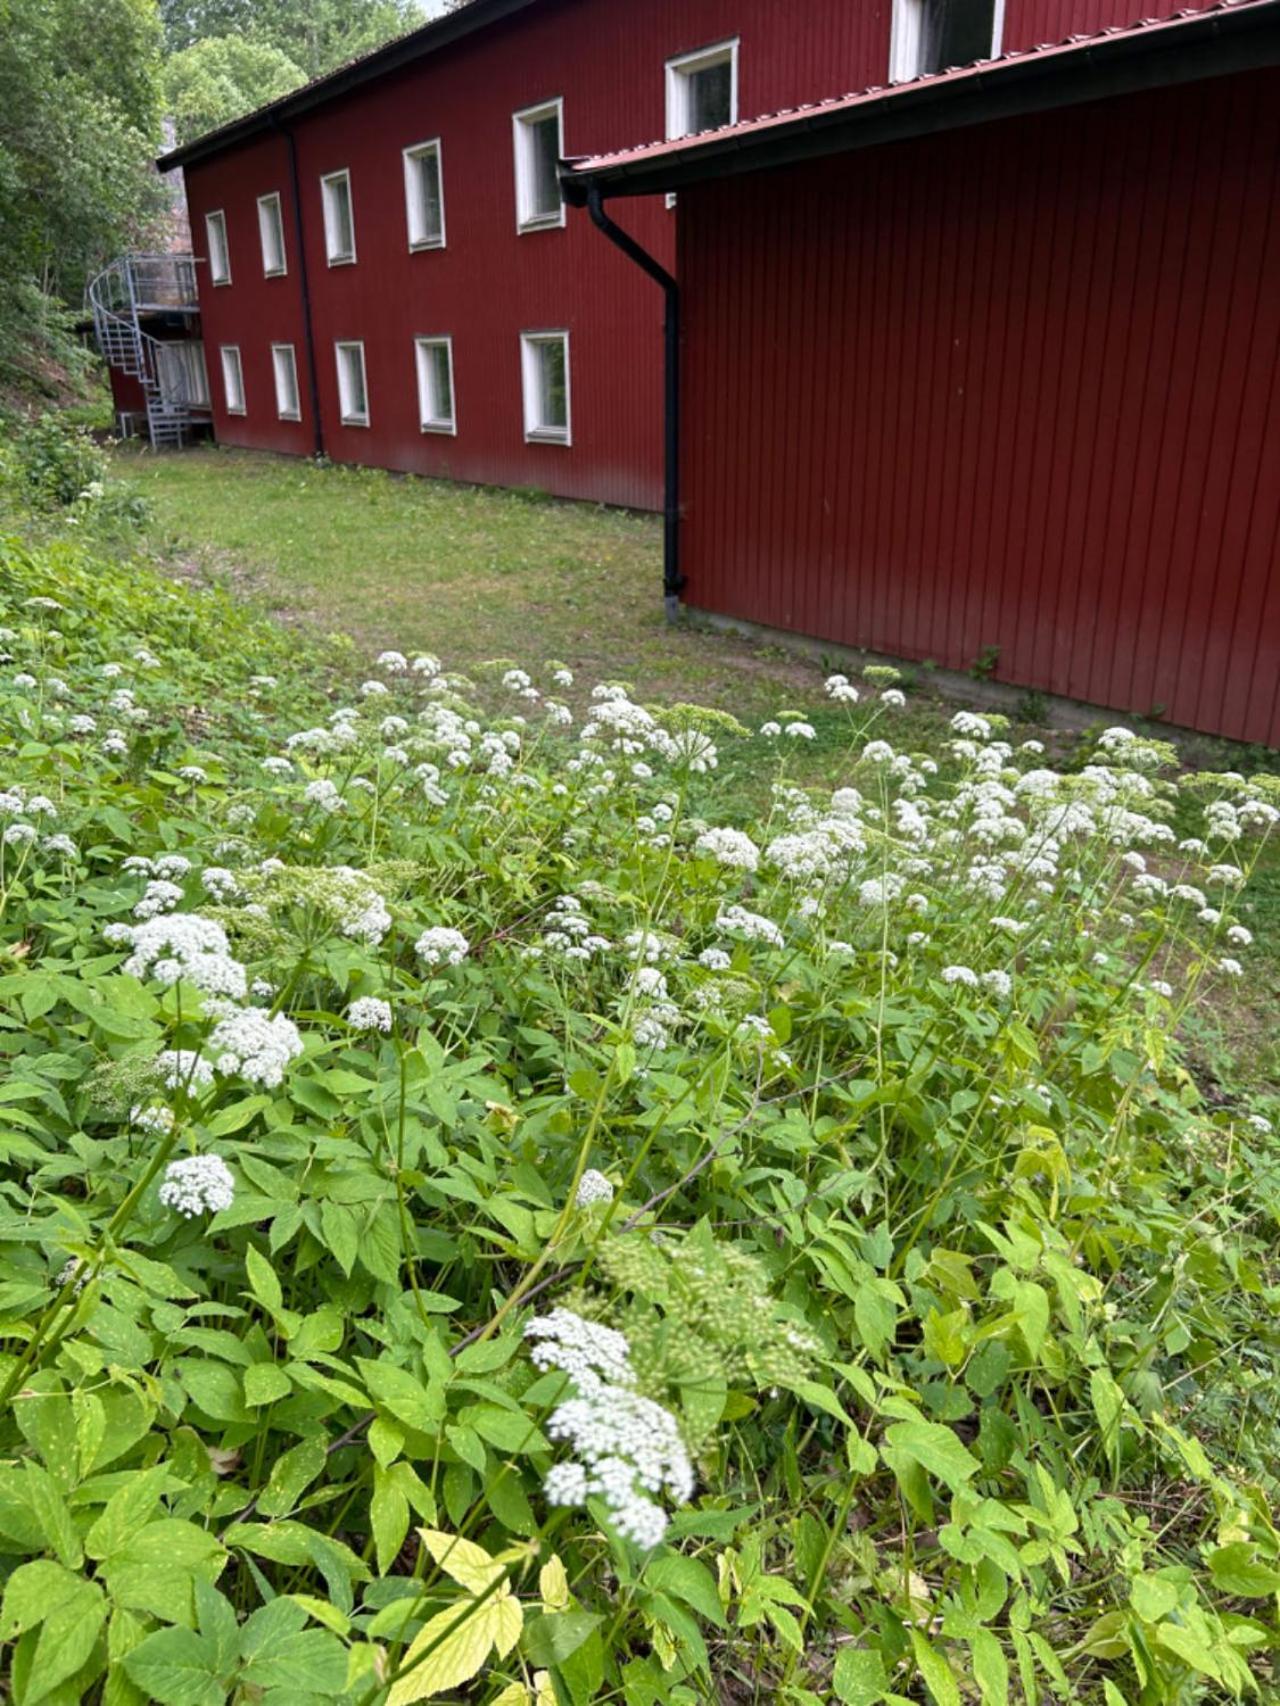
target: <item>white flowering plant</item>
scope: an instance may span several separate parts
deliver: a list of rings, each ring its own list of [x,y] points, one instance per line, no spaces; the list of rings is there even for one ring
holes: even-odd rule
[[[81,543],[0,541],[1,719],[0,892],[5,1057],[0,1245],[0,1625],[15,1702],[517,1703],[699,1700],[1182,1703],[1276,1693],[1280,1155],[1267,1093],[1213,1081],[1193,1044],[1207,1013],[1247,991],[1268,931],[1251,900],[1280,805],[1274,774],[1178,774],[1170,746],[1112,727],[1062,765],[988,712],[933,718],[927,745],[893,671],[833,677],[757,734],[720,712],[649,704],[634,687],[506,658],[469,681],[410,647],[367,659],[263,626],[228,602]]]

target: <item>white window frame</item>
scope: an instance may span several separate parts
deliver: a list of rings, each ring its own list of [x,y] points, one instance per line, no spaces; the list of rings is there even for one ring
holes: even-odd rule
[[[349,169],[343,168],[323,175],[320,177],[325,245],[327,262],[330,267],[356,264],[357,256],[353,196]],[[335,252],[334,244],[335,238],[332,205],[332,187],[340,182],[345,184],[351,241],[350,252]]]
[[[570,335],[568,329],[548,329],[522,332],[520,336],[522,388],[525,442],[568,446],[572,444],[571,368]],[[563,344],[565,360],[565,424],[563,428],[539,424],[535,411],[539,391],[537,358],[535,352],[538,346],[557,341]]]
[[[452,335],[437,335],[415,337],[415,363],[417,378],[420,431],[425,432],[457,436],[457,400],[454,373]],[[446,350],[450,398],[450,413],[447,418],[428,409],[430,384],[427,351],[442,347]]]
[[[344,426],[368,428],[370,424],[369,392],[363,340],[336,340],[334,345],[341,421]],[[364,399],[364,410],[361,415],[351,409],[348,379],[344,356],[345,352],[358,350],[360,367],[361,383]]]
[[[730,64],[730,125],[738,121],[739,82],[738,71],[740,37],[734,37],[674,57],[665,62],[666,137],[671,140],[690,134],[688,114],[688,79],[693,73],[726,62]]]
[[[215,286],[231,285],[232,278],[225,210],[217,209],[206,212],[205,221],[211,283]],[[219,235],[215,238],[215,229]]]
[[[240,345],[221,345],[220,350],[220,363],[222,380],[224,409],[228,415],[243,416],[247,414],[247,407]],[[233,370],[235,375],[234,388],[229,382],[229,375]],[[232,401],[233,390],[238,400]]]
[[[272,369],[278,419],[285,421],[298,422],[301,418],[300,394],[295,346],[290,343],[271,343]],[[286,408],[281,383],[281,359],[287,357],[293,407]]]
[[[282,203],[279,192],[270,192],[257,198],[257,208],[259,232],[264,277],[275,277],[288,275],[287,252]],[[278,239],[279,255],[278,264],[272,264],[268,234],[271,228]]]
[[[446,227],[442,148],[441,138],[437,137],[403,149],[403,157],[408,245],[411,252],[446,248]],[[438,235],[425,235],[415,231],[418,221],[421,199],[417,192],[417,175],[421,161],[426,157],[434,155],[439,188],[440,226]]]
[[[921,65],[925,0],[893,0],[889,68],[889,82],[893,84],[915,80],[922,75]],[[990,57],[995,58],[1000,55],[1003,41],[1005,0],[995,0]]]
[[[557,158],[564,158],[564,130],[563,97],[557,97],[514,112],[512,118],[517,231],[522,234],[565,227],[566,219],[564,199],[558,185],[558,204],[554,213],[540,213],[531,209],[533,181],[531,130],[533,125],[552,116],[556,118],[558,135]]]
[[[161,341],[155,351],[156,373],[162,396],[166,401],[177,401],[195,408],[208,409],[210,405],[208,378],[205,366],[202,339],[182,339]]]

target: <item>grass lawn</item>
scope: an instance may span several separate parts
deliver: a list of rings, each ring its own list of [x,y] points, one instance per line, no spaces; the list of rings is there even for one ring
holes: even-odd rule
[[[500,657],[525,666],[562,659],[586,686],[600,679],[629,681],[643,699],[711,703],[755,725],[784,707],[805,712],[818,737],[795,754],[796,779],[838,786],[850,736],[849,713],[822,700],[823,667],[766,644],[666,623],[661,596],[661,522],[656,517],[508,492],[213,447],[158,457],[126,445],[116,452],[117,469],[146,495],[155,514],[154,536],[165,557],[189,570],[229,581],[288,621],[306,620],[351,636],[361,649],[429,650],[464,671]],[[1199,1011],[1194,1038],[1201,1077],[1280,1091],[1280,842],[1262,867],[1243,909],[1258,937],[1240,1002]],[[898,746],[936,749],[956,704],[930,695],[927,671],[920,671],[905,712],[886,733]],[[1251,770],[1280,767],[1280,757],[1189,736],[1179,743],[1194,766]],[[1018,725],[1014,738],[1039,735],[1061,764],[1077,739],[1070,731]]]

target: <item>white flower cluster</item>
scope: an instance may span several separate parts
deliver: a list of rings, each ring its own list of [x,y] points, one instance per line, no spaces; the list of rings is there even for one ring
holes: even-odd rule
[[[230,1013],[218,1021],[208,1039],[208,1049],[219,1072],[237,1076],[272,1089],[281,1083],[287,1066],[303,1052],[302,1038],[296,1025],[284,1014],[273,1014],[262,1008],[248,1008]]]
[[[235,1182],[230,1170],[222,1159],[216,1155],[207,1154],[180,1158],[169,1163],[159,1190],[159,1201],[188,1220],[204,1212],[217,1213],[230,1207],[234,1201]]]
[[[131,947],[132,951],[120,969],[140,980],[150,976],[168,987],[181,979],[206,994],[234,999],[243,999],[247,985],[245,968],[230,954],[227,936],[220,923],[193,914],[171,914],[134,925],[117,924],[108,927],[104,934],[110,944]]]
[[[739,935],[750,941],[758,941],[780,949],[785,943],[781,929],[771,919],[735,904],[720,909],[716,919],[716,927],[726,932]]]
[[[694,851],[707,857],[726,868],[754,872],[758,868],[760,854],[758,848],[750,836],[733,827],[713,827],[699,834],[694,843]]]
[[[356,1030],[389,1033],[392,1027],[392,1009],[390,1003],[378,997],[366,996],[351,1002],[346,1011],[347,1022]]]
[[[582,1174],[575,1196],[575,1205],[581,1209],[599,1202],[607,1203],[613,1201],[614,1191],[612,1184],[603,1172],[593,1168],[588,1168]]]
[[[636,1393],[628,1343],[623,1335],[559,1307],[548,1316],[533,1318],[525,1327],[526,1336],[537,1341],[530,1355],[537,1368],[560,1371],[570,1379],[579,1395],[561,1404],[548,1419],[547,1433],[570,1446],[574,1459],[551,1468],[543,1486],[551,1504],[580,1507],[590,1497],[601,1497],[620,1536],[648,1551],[659,1544],[665,1534],[669,1517],[657,1498],[665,1493],[678,1504],[691,1499],[695,1477],[674,1416],[659,1404]]]
[[[470,945],[466,937],[456,929],[437,925],[424,930],[415,944],[415,953],[427,966],[458,965],[468,956]]]

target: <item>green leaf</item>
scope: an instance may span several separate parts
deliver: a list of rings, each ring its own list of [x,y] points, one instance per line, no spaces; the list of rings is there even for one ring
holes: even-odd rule
[[[919,1630],[912,1628],[909,1633],[918,1669],[936,1706],[961,1706],[961,1696],[955,1676],[945,1657],[935,1649]]]
[[[128,1674],[149,1699],[163,1706],[223,1706],[228,1691],[214,1668],[214,1650],[210,1643],[188,1628],[175,1627],[155,1631],[124,1657],[123,1663]]]
[[[646,1583],[688,1604],[702,1616],[719,1628],[727,1627],[715,1580],[708,1568],[695,1558],[671,1551],[666,1551],[653,1558],[645,1569],[644,1576]]]
[[[165,1465],[156,1465],[149,1469],[135,1472],[111,1498],[85,1536],[85,1549],[89,1557],[96,1560],[107,1560],[147,1524],[159,1505],[161,1492],[171,1472]]]
[[[998,1639],[989,1629],[977,1629],[970,1638],[974,1678],[981,1689],[984,1706],[1007,1706],[1009,1683],[1008,1664]]]
[[[61,1603],[72,1596],[83,1583],[83,1578],[53,1560],[37,1559],[18,1565],[6,1582],[0,1610],[0,1640],[12,1641],[27,1630],[36,1626]]]
[[[294,1509],[304,1490],[323,1472],[327,1459],[326,1442],[320,1435],[304,1440],[277,1459],[273,1466],[266,1488],[259,1497],[258,1506],[263,1515],[270,1517],[284,1517]]]
[[[358,1358],[357,1363],[371,1397],[379,1408],[384,1409],[406,1426],[420,1432],[434,1433],[445,1412],[444,1397],[442,1392],[392,1364]]]
[[[102,1590],[96,1583],[81,1581],[73,1593],[59,1600],[42,1621],[31,1665],[31,1680],[23,1696],[24,1706],[33,1706],[79,1670],[93,1651],[106,1618],[107,1606]]]
[[[264,1362],[254,1364],[244,1371],[243,1378],[244,1400],[249,1406],[258,1407],[275,1402],[287,1396],[292,1389],[292,1382],[284,1369],[273,1363]]]
[[[1266,1598],[1280,1590],[1280,1572],[1258,1560],[1255,1547],[1246,1542],[1238,1542],[1220,1548],[1209,1554],[1208,1563],[1214,1584],[1226,1594],[1243,1598]]]
[[[374,1463],[374,1489],[370,1504],[370,1515],[379,1572],[385,1575],[399,1553],[407,1535],[409,1523],[409,1508],[407,1499],[392,1474],[380,1464]]]
[[[564,1612],[537,1614],[527,1621],[521,1639],[521,1651],[533,1666],[549,1669],[562,1664],[578,1650],[603,1620],[600,1615],[580,1610],[572,1610]]]
[[[324,1241],[346,1276],[350,1276],[358,1255],[359,1239],[356,1218],[349,1208],[326,1199],[321,1205],[321,1224]]]
[[[892,1423],[886,1428],[885,1436],[889,1453],[908,1457],[954,1492],[959,1491],[979,1469],[979,1464],[962,1443],[952,1429],[942,1424],[921,1420]]]
[[[884,1698],[888,1683],[883,1661],[877,1652],[844,1646],[837,1656],[832,1680],[836,1695],[844,1706],[875,1706]]]
[[[279,1314],[283,1306],[282,1289],[278,1278],[270,1263],[251,1245],[246,1248],[246,1272],[253,1295],[272,1316]]]

